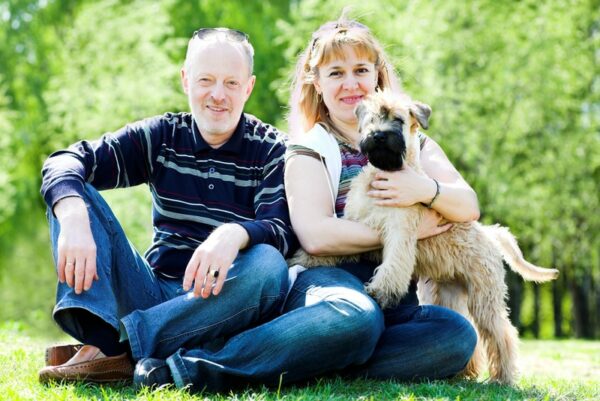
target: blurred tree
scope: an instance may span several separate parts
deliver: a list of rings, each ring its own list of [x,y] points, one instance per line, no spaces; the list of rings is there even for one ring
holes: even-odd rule
[[[89,4],[80,11],[69,28],[63,33],[63,45],[55,55],[54,62],[63,67],[51,77],[44,99],[47,103],[49,117],[43,133],[54,150],[80,139],[96,139],[106,131],[112,131],[130,122],[168,111],[187,109],[187,103],[179,84],[179,66],[170,60],[165,50],[173,46],[172,32],[165,6],[157,3],[150,5],[141,1],[128,1],[106,0]],[[111,191],[106,196],[134,244],[142,251],[149,245],[152,233],[151,228],[150,200],[146,186],[135,190]]]
[[[560,268],[561,279],[537,290],[509,272],[512,316],[526,334],[557,335],[600,337],[600,80],[599,76],[600,8],[599,0],[572,0],[560,2],[474,0],[466,2],[383,0],[283,0],[268,2],[163,0],[152,3],[136,0],[66,1],[46,0],[10,0],[0,3],[0,251],[0,302],[4,305],[3,316],[35,322],[48,313],[54,279],[39,189],[41,164],[48,154],[80,138],[93,139],[138,118],[188,108],[178,78],[188,39],[193,31],[203,26],[227,26],[247,31],[255,48],[257,84],[246,110],[285,129],[284,117],[292,72],[299,53],[309,42],[311,33],[324,21],[337,18],[346,4],[354,5],[350,15],[369,25],[384,45],[409,94],[433,106],[430,136],[435,139],[478,193],[485,223],[500,222],[517,234],[525,254],[534,263]],[[142,187],[105,193],[138,249],[143,249],[150,239],[148,190]],[[30,312],[23,315],[22,293],[34,292],[39,299],[28,299]]]

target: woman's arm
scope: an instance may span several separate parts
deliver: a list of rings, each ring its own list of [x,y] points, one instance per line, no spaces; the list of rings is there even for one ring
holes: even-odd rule
[[[471,186],[467,183],[449,160],[440,146],[429,137],[421,153],[421,165],[427,175],[432,178],[438,180],[440,187],[440,192],[437,198],[431,206],[434,209],[447,219],[456,222],[466,222],[478,220],[480,215],[477,196]],[[435,188],[432,192],[431,196],[435,195]],[[429,203],[430,199],[425,202]]]
[[[285,170],[285,186],[292,226],[298,238],[303,249],[310,254],[319,256],[355,254],[381,248],[380,238],[376,232],[363,224],[343,219],[333,217],[334,212],[324,166],[321,161],[307,155],[297,155],[287,158]]]
[[[406,167],[402,170],[393,172],[381,172],[377,174],[376,179],[372,184],[374,190],[369,192],[369,195],[380,199],[375,202],[382,206],[405,207],[420,202],[428,205],[436,194],[436,185],[433,179],[437,180],[440,186],[439,194],[431,206],[447,220],[455,222],[463,222],[474,221],[479,218],[479,208],[476,193],[462,177],[446,156],[440,146],[429,137],[421,151],[421,165],[427,176],[418,175],[411,167]]]

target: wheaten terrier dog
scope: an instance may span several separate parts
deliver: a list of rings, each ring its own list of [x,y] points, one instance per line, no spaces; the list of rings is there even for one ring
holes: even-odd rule
[[[417,232],[425,207],[420,205],[403,208],[376,206],[373,198],[366,195],[377,170],[400,170],[405,162],[419,173],[424,174],[419,162],[420,146],[418,128],[427,129],[431,109],[426,105],[412,101],[407,97],[384,92],[370,96],[357,109],[361,139],[361,151],[368,157],[370,164],[353,180],[345,210],[345,218],[362,222],[380,232],[384,249],[378,257],[381,262],[366,288],[384,307],[395,304],[407,291],[413,274],[421,278],[419,294],[421,303],[432,303],[453,309],[472,320],[485,347],[491,381],[513,384],[517,376],[516,362],[518,339],[517,331],[510,323],[506,306],[507,290],[503,260],[526,280],[542,282],[554,279],[558,274],[558,270],[541,268],[525,261],[516,241],[506,228],[498,225],[485,226],[477,222],[455,224],[447,232],[417,242]],[[315,257],[300,251],[290,261],[290,265],[296,264],[311,267],[336,264],[344,260],[357,260],[358,256],[344,257]],[[463,373],[467,377],[477,377],[483,368],[484,359],[480,345]]]

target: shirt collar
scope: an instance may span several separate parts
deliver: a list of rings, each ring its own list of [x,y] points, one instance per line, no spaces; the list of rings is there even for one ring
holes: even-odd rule
[[[246,118],[243,112],[233,134],[226,143],[216,150],[239,154],[241,152],[245,130],[245,125]],[[204,140],[192,115],[192,132],[194,139],[194,153],[210,150],[215,150]]]

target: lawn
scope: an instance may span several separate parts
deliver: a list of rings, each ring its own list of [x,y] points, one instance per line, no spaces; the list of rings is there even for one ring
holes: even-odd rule
[[[49,341],[39,338],[32,338],[19,329],[18,325],[5,324],[0,326],[0,397],[1,401],[26,400],[61,401],[66,400],[221,400],[299,400],[310,401],[333,400],[363,400],[367,401],[394,400],[600,400],[600,342],[570,340],[554,341],[542,341],[524,340],[521,346],[521,366],[523,374],[517,386],[513,387],[462,381],[405,384],[391,381],[324,379],[310,385],[298,387],[292,386],[279,389],[254,388],[243,392],[219,395],[205,394],[190,395],[185,392],[170,389],[136,392],[130,387],[70,385],[41,386],[37,381],[37,370],[43,365],[43,350]]]

